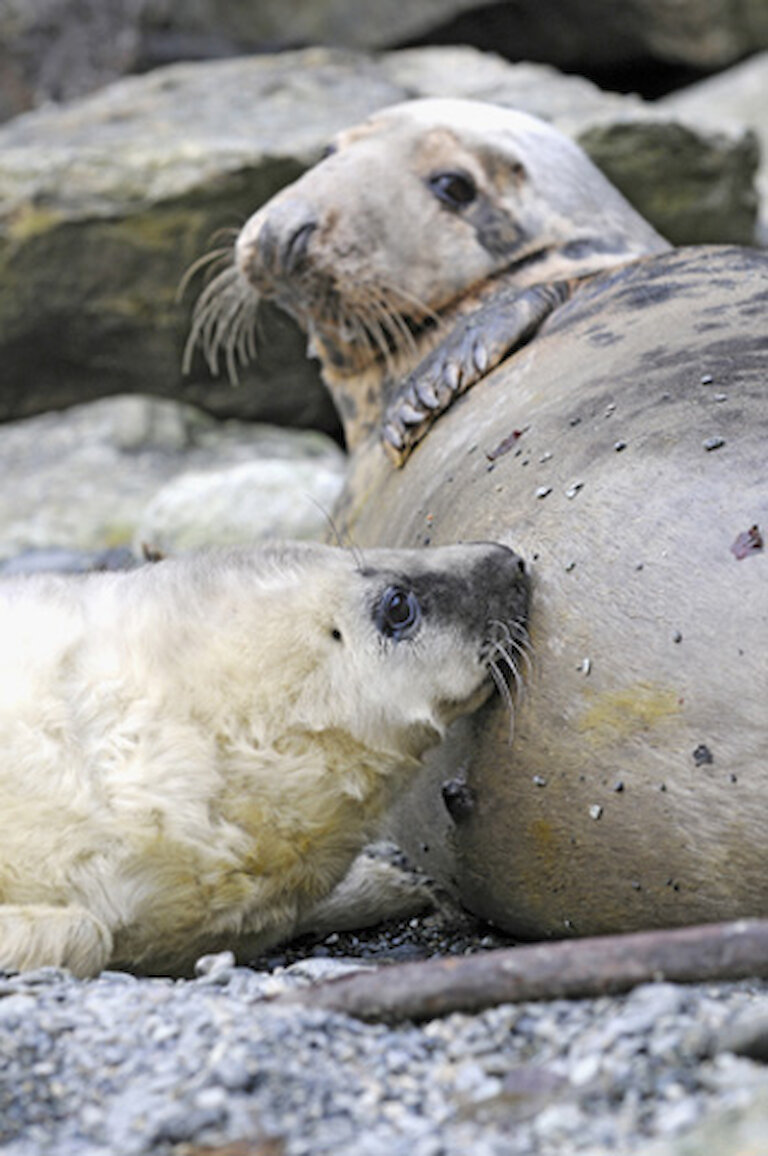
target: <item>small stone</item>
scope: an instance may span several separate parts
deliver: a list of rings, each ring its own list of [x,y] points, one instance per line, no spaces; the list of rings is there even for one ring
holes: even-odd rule
[[[749,1015],[737,1018],[723,1028],[716,1041],[714,1051],[719,1052],[726,1051],[768,1064],[768,1008],[756,1011],[751,1011]]]
[[[620,452],[624,450],[627,446],[627,441],[620,439],[615,442],[613,447],[616,452]]]
[[[584,483],[582,482],[574,482],[565,492],[565,496],[570,499],[576,496],[581,489],[583,489]]]
[[[591,668],[591,658],[585,657],[582,661],[578,668],[580,672],[586,676],[590,674]]]
[[[213,953],[200,957],[195,964],[195,975],[199,978],[206,977],[212,979],[230,971],[235,965],[235,955],[230,951],[225,951],[218,953]]]
[[[543,776],[539,775],[534,775],[532,780],[534,784],[538,787],[546,787],[547,780]]]
[[[573,571],[576,566],[575,560],[570,560],[564,567],[565,571],[569,573]]]
[[[625,783],[621,780],[617,780],[614,784],[612,788],[615,793],[619,793],[623,792],[625,788]]]
[[[725,443],[725,439],[717,434],[704,440],[703,446],[706,451],[712,451],[722,447]]]
[[[703,374],[700,378],[700,384],[705,385],[711,384],[713,380],[712,374]]]
[[[674,643],[681,643],[683,636],[682,634],[678,629],[673,634],[672,638]]]
[[[537,499],[542,499],[549,495],[552,491],[552,486],[541,486],[535,491],[535,495]]]
[[[594,820],[599,820],[603,813],[603,807],[598,804],[590,806],[589,811],[590,817]]]

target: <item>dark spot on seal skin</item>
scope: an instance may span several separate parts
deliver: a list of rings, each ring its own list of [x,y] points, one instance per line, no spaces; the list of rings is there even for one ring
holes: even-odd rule
[[[625,339],[625,335],[616,333],[604,327],[596,326],[586,332],[586,336],[590,344],[600,347],[612,345]]]
[[[526,239],[526,235],[512,219],[486,198],[481,198],[470,210],[465,212],[464,218],[474,229],[479,243],[494,257],[502,257],[512,255]]]
[[[693,751],[693,758],[696,766],[710,765],[714,762],[714,758],[709,748],[704,743],[700,743]]]
[[[606,254],[625,254],[627,248],[626,239],[616,236],[607,235],[603,237],[596,237],[584,238],[572,241],[563,246],[560,251],[563,257],[576,260],[599,253]]]
[[[761,532],[757,524],[753,524],[747,531],[740,533],[730,547],[730,550],[737,560],[741,560],[763,550],[764,546],[764,540]]]
[[[617,298],[620,303],[630,309],[641,309],[656,304],[663,303],[676,296],[683,295],[685,286],[679,282],[669,281],[663,284],[655,283],[648,283],[630,286],[618,293]]]
[[[464,781],[457,779],[450,779],[443,783],[441,793],[445,806],[454,822],[460,823],[469,818],[475,808],[475,793]]]

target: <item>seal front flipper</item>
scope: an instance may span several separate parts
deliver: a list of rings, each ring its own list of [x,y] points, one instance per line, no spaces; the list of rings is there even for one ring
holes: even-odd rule
[[[522,291],[514,286],[509,286],[463,319],[442,343],[427,356],[405,380],[388,403],[383,418],[381,437],[385,449],[396,466],[403,465],[408,455],[438,417],[452,404],[453,400],[482,378],[504,358],[529,340],[553,310],[570,296],[574,282],[560,281],[535,285]]]

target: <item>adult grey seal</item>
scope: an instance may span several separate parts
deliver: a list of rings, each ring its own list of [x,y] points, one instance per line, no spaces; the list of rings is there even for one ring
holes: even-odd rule
[[[399,832],[408,849],[457,888],[468,906],[522,936],[585,934],[768,914],[768,877],[762,852],[768,789],[768,561],[762,544],[768,525],[766,365],[768,361],[768,254],[745,249],[702,247],[672,252],[567,140],[527,116],[475,103],[431,100],[393,108],[340,136],[334,153],[253,215],[236,244],[234,268],[204,297],[196,326],[212,353],[234,338],[216,298],[272,296],[305,322],[355,449],[337,520],[362,545],[412,546],[474,536],[513,541],[533,563],[532,668],[510,748],[503,719],[484,713],[481,725],[431,760],[432,776],[402,811]]]
[[[569,292],[569,280],[670,247],[631,207],[574,143],[536,117],[475,101],[428,99],[398,105],[339,135],[323,161],[253,215],[237,237],[233,264],[212,281],[198,301],[187,352],[199,341],[213,366],[222,351],[229,364],[254,352],[252,323],[259,299],[270,298],[291,313],[309,333],[309,353],[320,358],[323,376],[342,416],[348,444],[352,449],[380,420],[384,404],[386,445],[398,456],[409,449],[450,401],[528,336]],[[435,374],[420,372],[418,390],[402,380],[433,347],[451,340],[451,359]],[[478,321],[478,306],[492,303]]]
[[[349,915],[332,896],[386,809],[454,718],[484,702],[493,683],[512,673],[524,633],[528,582],[519,556],[497,544],[471,544],[424,551],[366,551],[364,556],[320,545],[287,544],[169,558],[130,572],[0,579],[0,620],[4,642],[0,664],[0,968],[64,965],[83,976],[109,965],[150,971],[185,970],[202,952],[230,947],[247,956],[307,926],[328,926]]]

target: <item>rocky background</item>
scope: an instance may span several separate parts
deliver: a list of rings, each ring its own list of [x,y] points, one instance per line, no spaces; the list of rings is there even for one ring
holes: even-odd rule
[[[0,564],[27,550],[163,547],[278,534],[320,535],[343,473],[337,419],[296,329],[284,315],[265,309],[258,338],[259,357],[236,388],[196,357],[188,377],[180,371],[191,306],[204,281],[201,273],[179,296],[184,271],[279,188],[314,162],[332,133],[388,103],[424,94],[468,96],[509,104],[550,119],[577,140],[652,223],[674,243],[717,242],[766,243],[768,232],[768,60],[768,0],[624,0],[519,0],[480,5],[469,0],[387,0],[361,5],[354,0],[213,0],[2,0],[0,10],[0,176],[0,423],[0,454],[8,481],[0,500]],[[253,422],[329,434],[263,431]]]
[[[199,276],[180,294],[183,274],[222,229],[234,230],[267,198],[315,161],[332,133],[388,103],[423,95],[467,96],[509,104],[543,116],[574,137],[645,216],[673,242],[768,243],[768,0],[376,0],[0,0],[0,547],[0,568],[85,567],[139,557],[143,546],[170,551],[209,542],[322,535],[345,470],[338,423],[299,334],[285,317],[266,310],[258,332],[259,358],[235,387],[196,357],[186,377],[180,363]],[[3,1152],[107,1153],[116,1134],[124,1152],[244,1153],[529,1153],[758,1154],[768,1151],[768,1081],[758,1056],[768,1054],[765,987],[648,988],[625,1000],[562,1002],[451,1020],[428,1029],[368,1029],[328,1014],[291,1019],[256,1010],[271,981],[224,965],[186,987],[107,979],[89,987],[49,973],[0,983],[0,1142]],[[462,950],[497,942],[440,917],[438,944],[428,921],[385,933],[376,954]],[[745,1057],[733,1059],[730,1014],[763,1024]],[[317,957],[370,951],[372,940],[337,940],[301,950]],[[288,957],[259,962],[274,973]]]

